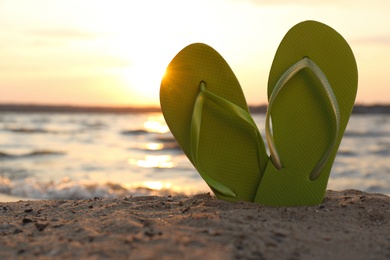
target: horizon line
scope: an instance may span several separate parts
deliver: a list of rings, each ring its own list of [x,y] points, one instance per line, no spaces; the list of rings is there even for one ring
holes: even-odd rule
[[[42,112],[65,113],[142,113],[161,112],[161,107],[156,105],[135,106],[127,105],[128,106],[121,105],[115,106],[103,105],[94,105],[56,104],[47,104],[25,103],[0,103],[0,112]],[[379,103],[375,104],[369,104],[355,103],[353,113],[362,114],[390,114],[390,104],[383,104]],[[265,113],[267,109],[267,104],[262,104],[258,105],[247,105],[251,113]]]

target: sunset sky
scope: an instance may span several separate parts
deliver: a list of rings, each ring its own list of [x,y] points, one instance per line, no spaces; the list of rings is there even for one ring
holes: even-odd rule
[[[159,89],[161,78],[168,63],[185,46],[194,42],[203,42],[215,48],[229,63],[241,84],[249,104],[255,105],[267,103],[266,91],[268,75],[275,51],[284,35],[292,26],[304,20],[317,20],[335,28],[349,43],[357,60],[359,72],[359,86],[357,102],[365,104],[382,103],[390,104],[390,0],[295,0],[144,0],[140,1],[58,0],[0,0],[0,103],[66,104],[77,105],[124,106],[159,106]]]

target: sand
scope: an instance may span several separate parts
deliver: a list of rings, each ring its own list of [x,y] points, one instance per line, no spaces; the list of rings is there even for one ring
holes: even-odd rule
[[[390,259],[390,197],[379,194],[371,194],[353,190],[348,190],[340,192],[328,191],[323,204],[309,207],[267,207],[247,202],[230,203],[219,200],[209,194],[190,196],[157,197],[153,196],[112,199],[93,198],[88,200],[32,201],[4,202],[0,203],[0,259]]]

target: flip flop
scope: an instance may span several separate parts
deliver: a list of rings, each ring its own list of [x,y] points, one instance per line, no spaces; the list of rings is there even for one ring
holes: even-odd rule
[[[268,91],[269,102],[266,120],[266,128],[267,140],[271,155],[257,192],[255,202],[265,205],[282,206],[314,205],[322,202],[333,163],[353,107],[357,90],[357,68],[353,53],[348,44],[341,35],[331,28],[321,23],[313,21],[305,21],[294,26],[286,35],[282,41],[276,53],[269,76]],[[272,132],[270,124],[272,118]]]
[[[200,43],[195,43],[186,47],[175,56],[168,66],[160,87],[160,101],[163,114],[168,126],[184,152],[197,170],[218,198],[230,201],[253,201],[268,159],[262,138],[250,114],[243,92],[237,79],[226,61],[210,46]]]

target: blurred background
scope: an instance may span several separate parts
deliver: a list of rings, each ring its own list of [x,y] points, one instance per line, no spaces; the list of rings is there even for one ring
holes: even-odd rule
[[[170,134],[159,109],[159,86],[166,67],[175,54],[187,45],[196,42],[204,42],[216,49],[229,63],[241,84],[249,105],[253,107],[254,117],[263,133],[268,73],[276,50],[285,33],[295,24],[305,20],[317,20],[334,28],[347,40],[355,54],[359,71],[359,88],[355,108],[333,169],[328,189],[354,188],[372,192],[390,193],[390,134],[388,71],[390,63],[390,5],[387,0],[359,1],[315,1],[303,0],[291,2],[283,0],[216,0],[118,1],[0,0],[0,192],[4,200],[18,197],[54,199],[62,198],[111,197],[117,196],[208,192],[208,188],[183,154]]]

